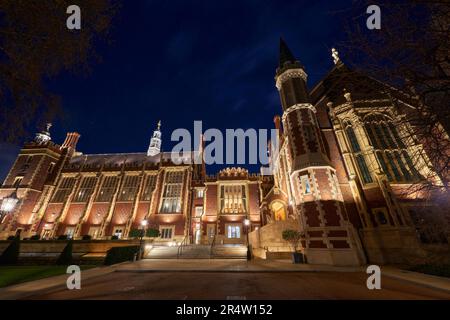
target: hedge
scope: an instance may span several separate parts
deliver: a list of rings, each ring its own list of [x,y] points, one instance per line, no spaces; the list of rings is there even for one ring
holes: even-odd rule
[[[73,244],[73,240],[70,240],[67,244],[62,252],[58,258],[56,262],[56,265],[71,265],[72,263]]]
[[[122,247],[114,247],[108,250],[107,253],[104,263],[106,265],[110,265],[127,261],[133,261],[133,260],[135,256],[139,251],[140,247],[138,246],[126,246]]]
[[[16,236],[5,250],[0,256],[0,265],[13,265],[17,264],[19,256],[20,250],[20,235]]]

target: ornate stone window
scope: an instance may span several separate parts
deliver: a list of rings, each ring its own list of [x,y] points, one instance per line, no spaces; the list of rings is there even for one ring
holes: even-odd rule
[[[238,184],[234,185],[233,183],[229,185],[224,185],[220,186],[220,212],[223,214],[243,214],[247,212],[247,197],[246,192],[245,185]]]
[[[116,190],[119,179],[117,176],[108,176],[104,178],[104,179],[100,192],[98,193],[96,201],[99,202],[110,202],[112,199]]]
[[[87,202],[93,191],[96,183],[97,179],[96,177],[83,177],[82,180],[80,187],[74,198],[73,202]]]
[[[165,177],[165,181],[163,195],[160,212],[165,213],[177,213],[181,212],[181,200],[183,177],[183,171],[167,171]]]
[[[75,183],[75,178],[73,177],[66,177],[64,178],[63,178],[58,188],[51,201],[53,203],[62,203],[66,201],[70,194]]]
[[[312,193],[311,183],[310,179],[308,175],[303,175],[300,177],[302,189],[304,194],[307,195]]]
[[[345,129],[356,163],[362,180],[365,184],[372,183],[373,181],[372,177],[369,170],[358,140],[354,131],[350,123],[346,123]]]
[[[386,175],[389,181],[400,183],[406,183],[422,179],[419,173],[414,165],[408,152],[405,144],[398,131],[396,126],[391,118],[386,115],[375,113],[377,114],[370,114],[364,117],[364,125],[371,144],[375,150],[376,157],[383,171]]]

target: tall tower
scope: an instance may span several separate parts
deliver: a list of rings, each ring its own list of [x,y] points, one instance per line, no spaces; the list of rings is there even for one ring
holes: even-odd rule
[[[157,125],[157,129],[153,132],[153,135],[150,141],[150,145],[147,154],[149,156],[154,156],[159,154],[161,149],[161,142],[162,144],[161,135],[162,135],[160,129],[161,125],[161,121],[159,121]]]
[[[358,239],[354,237],[355,233],[354,229],[348,221],[336,173],[330,161],[316,114],[316,108],[312,105],[307,86],[307,75],[303,66],[294,56],[282,38],[280,44],[280,59],[275,78],[277,88],[280,95],[283,112],[282,120],[290,155],[290,181],[293,192],[293,202],[299,215],[302,230],[305,234],[304,246],[308,261],[313,264],[356,265],[363,263],[364,259]]]

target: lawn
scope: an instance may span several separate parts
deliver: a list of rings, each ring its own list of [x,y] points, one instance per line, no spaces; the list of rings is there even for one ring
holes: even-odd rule
[[[65,266],[7,266],[3,267],[0,267],[0,288],[20,283],[31,281],[54,276],[61,275],[66,273],[67,267]],[[81,270],[91,268],[91,266],[83,266]]]

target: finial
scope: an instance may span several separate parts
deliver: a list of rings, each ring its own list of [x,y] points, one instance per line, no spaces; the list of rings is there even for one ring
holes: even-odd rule
[[[348,89],[344,88],[343,90],[344,94],[344,96],[347,102],[351,102],[352,100],[351,93],[346,90]]]
[[[48,133],[51,127],[52,127],[52,123],[47,123],[46,126],[46,130]]]
[[[161,125],[161,120],[159,120],[157,126],[157,130],[160,131]]]
[[[339,52],[334,48],[332,48],[331,53],[332,51],[332,56],[334,64],[336,65],[340,62],[342,61],[340,61]]]

